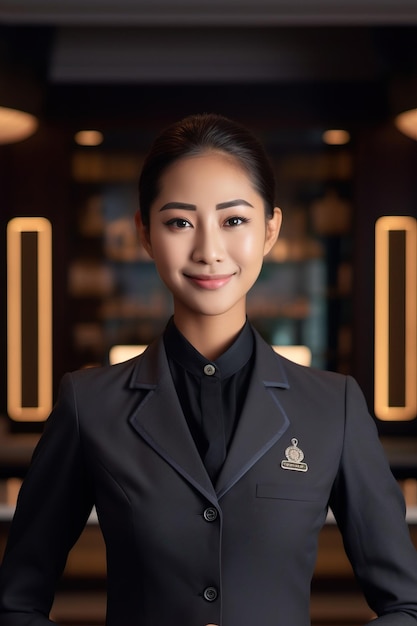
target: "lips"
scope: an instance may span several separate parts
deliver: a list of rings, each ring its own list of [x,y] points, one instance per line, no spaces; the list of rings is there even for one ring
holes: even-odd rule
[[[232,278],[233,274],[219,275],[189,275],[185,274],[186,278],[187,278],[195,285],[203,289],[211,290],[215,290],[220,288],[227,284]]]

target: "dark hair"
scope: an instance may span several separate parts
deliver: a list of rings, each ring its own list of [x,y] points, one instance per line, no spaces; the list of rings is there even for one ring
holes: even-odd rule
[[[160,179],[165,170],[178,159],[200,154],[206,151],[219,151],[234,157],[247,172],[251,178],[253,186],[264,199],[266,217],[272,217],[275,200],[275,180],[273,170],[263,147],[259,141],[244,127],[229,119],[217,114],[199,114],[187,117],[173,124],[167,128],[156,138],[144,162],[139,182],[139,205],[143,224],[148,227],[149,223],[151,206],[160,191]]]

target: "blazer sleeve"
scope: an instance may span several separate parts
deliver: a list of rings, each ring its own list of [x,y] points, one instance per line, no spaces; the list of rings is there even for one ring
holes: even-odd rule
[[[371,622],[373,626],[417,626],[417,553],[411,541],[408,527],[405,521],[405,504],[397,482],[392,474],[382,446],[379,441],[376,426],[368,412],[363,394],[354,380],[348,376],[346,385],[345,432],[342,456],[338,475],[333,487],[330,504],[343,537],[345,549],[368,603],[379,618]]]
[[[57,581],[62,573],[69,552],[85,525],[92,508],[92,492],[83,458],[75,400],[70,374],[62,379],[57,402],[46,424],[44,432],[34,452],[31,464],[20,491],[0,573],[0,622],[2,626],[43,626],[50,625],[49,615],[53,600]]]

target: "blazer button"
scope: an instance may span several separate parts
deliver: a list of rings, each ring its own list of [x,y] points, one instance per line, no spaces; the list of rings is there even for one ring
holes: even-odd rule
[[[204,510],[203,515],[204,519],[208,522],[212,522],[216,520],[218,516],[218,513],[215,507],[209,507]]]
[[[212,602],[216,600],[218,596],[217,588],[209,586],[211,587],[208,587],[204,590],[203,595],[204,599],[208,601],[208,602]]]

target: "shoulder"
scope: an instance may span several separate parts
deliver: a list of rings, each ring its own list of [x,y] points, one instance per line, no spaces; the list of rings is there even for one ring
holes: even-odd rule
[[[299,384],[312,385],[320,387],[335,387],[340,388],[345,386],[347,381],[348,377],[342,374],[299,364],[287,358],[276,352],[274,348],[262,338],[258,332],[254,330],[256,350],[258,364],[262,365],[267,362],[271,375],[287,382],[289,388],[293,384]]]
[[[354,378],[348,375],[298,364],[279,354],[255,332],[257,336],[256,341],[258,360],[258,368],[262,373],[263,378],[268,371],[268,380],[274,379],[278,386],[287,388],[290,393],[291,397],[296,396],[300,399],[305,398],[307,402],[314,401],[314,404],[336,405],[341,409],[351,405],[365,405],[363,394],[358,384]]]
[[[314,386],[317,390],[336,389],[340,392],[341,390],[345,390],[349,383],[351,377],[343,374],[331,371],[319,369],[314,367],[300,365],[281,356],[277,355],[281,362],[286,372],[288,378],[289,384],[297,385]]]
[[[69,372],[66,376],[72,379],[73,383],[78,386],[104,383],[104,384],[122,379],[129,379],[142,356],[141,354],[128,360],[117,364],[112,365],[94,366]]]
[[[151,367],[157,365],[160,360],[159,353],[162,342],[160,338],[156,338],[143,353],[130,359],[117,364],[92,367],[68,372],[63,378],[61,382],[61,390],[68,390],[70,387],[78,398],[92,396],[105,398],[108,394],[112,393],[116,390],[122,393],[136,387],[136,380],[144,367]]]

